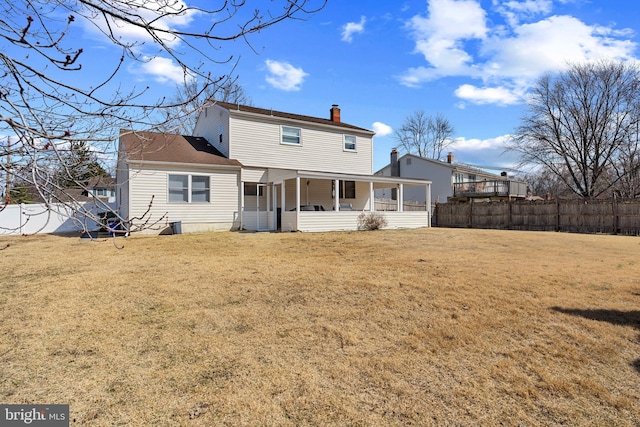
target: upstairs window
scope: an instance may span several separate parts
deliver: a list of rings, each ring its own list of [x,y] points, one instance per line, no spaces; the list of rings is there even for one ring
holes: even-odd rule
[[[351,135],[344,135],[344,150],[347,151],[356,151],[356,137]]]
[[[301,145],[301,129],[298,128],[284,127],[284,125],[281,129],[281,143],[286,144]]]
[[[210,201],[210,181],[209,176],[183,175],[169,175],[168,184],[168,201],[171,203],[206,203]]]

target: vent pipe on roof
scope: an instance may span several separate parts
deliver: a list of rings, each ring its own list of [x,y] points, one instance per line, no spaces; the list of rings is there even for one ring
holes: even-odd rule
[[[340,109],[337,104],[333,104],[331,109],[330,110],[330,120],[333,122],[337,122],[338,124],[341,120],[340,113]]]

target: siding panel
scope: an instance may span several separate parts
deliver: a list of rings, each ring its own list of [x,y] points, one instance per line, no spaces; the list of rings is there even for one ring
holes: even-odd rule
[[[151,223],[158,223],[157,230],[160,225],[166,225],[170,222],[179,221],[183,222],[183,230],[190,231],[221,228],[230,229],[237,221],[238,199],[238,173],[234,171],[199,171],[190,173],[194,175],[210,176],[210,203],[167,203],[167,191],[168,175],[175,173],[184,173],[172,170],[138,170],[132,172],[130,182],[130,218],[140,217],[146,212],[153,196],[153,202],[149,213],[146,218]]]
[[[344,132],[310,127],[301,127],[301,134],[302,142],[300,146],[280,144],[280,124],[262,121],[257,118],[247,119],[243,117],[231,117],[230,128],[230,136],[233,142],[230,147],[229,157],[237,160],[246,166],[280,168],[341,173],[370,174],[372,165],[372,138],[356,134],[358,152],[343,151],[343,138]]]

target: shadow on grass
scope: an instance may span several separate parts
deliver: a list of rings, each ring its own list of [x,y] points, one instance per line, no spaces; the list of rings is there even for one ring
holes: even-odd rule
[[[559,312],[575,316],[583,317],[588,319],[607,322],[615,325],[630,326],[640,330],[640,311],[636,310],[631,311],[627,311],[600,309],[568,309],[560,307],[552,307],[553,310]],[[630,363],[640,374],[640,358]]]

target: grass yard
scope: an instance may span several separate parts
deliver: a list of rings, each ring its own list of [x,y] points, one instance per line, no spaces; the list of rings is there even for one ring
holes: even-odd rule
[[[89,241],[51,236],[0,238],[0,271],[0,403],[70,403],[71,425],[308,426],[506,425],[640,426],[640,237],[452,229],[413,230],[310,234],[220,233],[117,239],[125,248],[118,251],[111,240]]]

